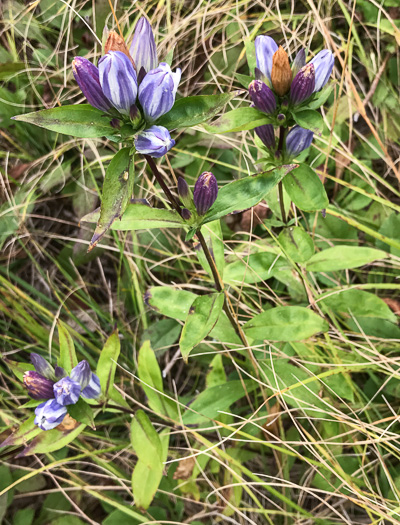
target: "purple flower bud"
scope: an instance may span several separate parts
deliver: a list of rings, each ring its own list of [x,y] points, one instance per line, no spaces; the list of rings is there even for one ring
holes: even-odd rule
[[[302,67],[304,67],[306,63],[306,56],[305,49],[303,48],[301,49],[300,49],[296,56],[292,66],[293,77],[295,77]]]
[[[57,379],[61,379],[62,377],[66,377],[67,375],[66,371],[61,367],[60,366],[56,366],[55,369],[55,376]]]
[[[109,51],[106,55],[101,58],[99,62],[99,71],[100,83],[104,94],[114,107],[122,114],[129,115],[131,106],[135,103],[137,95],[137,80],[136,73],[130,60],[125,54],[119,51]]]
[[[168,130],[161,126],[151,126],[151,127],[143,131],[135,138],[134,142],[136,150],[140,153],[149,155],[155,158],[159,158],[165,155],[175,144],[175,140],[172,139]]]
[[[217,181],[214,175],[210,172],[203,172],[196,181],[194,189],[193,198],[196,209],[199,215],[204,215],[211,207],[215,201],[217,197],[218,189]]]
[[[81,391],[81,386],[78,382],[74,381],[68,376],[63,378],[59,381],[53,385],[54,396],[56,400],[59,404],[64,406],[74,404],[78,401]]]
[[[101,389],[99,377],[93,373],[92,372],[90,380],[87,386],[83,389],[81,394],[83,398],[88,399],[95,399],[99,397],[101,393]]]
[[[111,127],[113,127],[115,129],[119,129],[121,124],[121,121],[117,118],[112,118],[110,122]]]
[[[23,380],[24,384],[28,391],[29,396],[35,399],[49,399],[54,397],[53,390],[54,381],[47,378],[35,371],[27,371],[24,375]]]
[[[286,119],[286,118],[285,114],[281,113],[277,115],[277,119],[280,124],[282,124]]]
[[[178,177],[178,193],[181,199],[185,206],[190,206],[192,202],[192,195],[188,185],[186,181],[182,176]]]
[[[136,25],[134,34],[130,49],[130,53],[135,63],[138,76],[140,78],[142,67],[145,74],[158,66],[156,46],[152,29],[150,23],[145,17],[141,17]]]
[[[272,38],[268,36],[264,35],[260,35],[255,39],[255,43],[256,61],[258,69],[271,81],[272,59],[273,56],[278,49],[278,46]]]
[[[314,65],[311,63],[305,66],[298,72],[291,85],[290,94],[290,98],[293,104],[297,105],[309,98],[314,91],[315,83],[315,70]]]
[[[97,67],[84,57],[75,57],[72,64],[73,73],[76,81],[87,100],[93,107],[106,112],[112,107],[109,101],[105,96],[102,89],[99,78],[99,71]]]
[[[145,118],[147,122],[152,122],[168,112],[174,106],[176,92],[181,76],[181,70],[177,69],[175,73],[172,72],[169,65],[165,63],[161,63],[157,68],[147,73],[139,87],[139,101],[142,107]]]
[[[30,355],[30,359],[36,371],[40,374],[46,378],[54,378],[54,369],[43,357],[36,353],[31,353]]]
[[[141,113],[135,103],[134,105],[131,106],[129,114],[131,122],[135,127],[139,126],[140,123],[142,119]]]
[[[295,157],[310,146],[313,139],[313,132],[309,130],[303,128],[297,125],[290,130],[286,138],[286,151],[290,156]]]
[[[266,114],[270,114],[274,112],[276,108],[276,101],[275,96],[272,90],[263,82],[259,80],[255,80],[250,83],[249,88],[249,93],[253,102],[255,107]]]
[[[266,147],[270,149],[275,149],[276,145],[276,143],[274,131],[274,126],[271,124],[267,124],[255,128],[255,131],[257,135],[261,140]]]
[[[333,69],[334,62],[334,58],[332,52],[328,50],[322,50],[312,59],[310,63],[314,64],[315,72],[315,83],[314,92],[320,91],[328,81]]]
[[[190,210],[186,209],[188,208],[183,208],[181,213],[182,217],[184,220],[188,220],[190,219],[192,215],[190,211]]]
[[[92,374],[89,363],[85,360],[81,360],[72,370],[70,374],[71,380],[80,384],[81,388],[84,389],[88,385],[91,378],[91,374]]]
[[[50,399],[45,402],[40,404],[35,410],[35,416],[34,424],[43,430],[49,430],[54,428],[61,424],[64,418],[67,413],[67,408],[57,403],[55,399]]]

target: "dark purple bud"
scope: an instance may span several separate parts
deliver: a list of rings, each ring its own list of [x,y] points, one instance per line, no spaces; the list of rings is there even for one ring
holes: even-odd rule
[[[81,385],[77,382],[72,380],[69,376],[63,378],[59,381],[53,385],[54,396],[58,404],[64,406],[72,404],[75,404],[78,400],[81,393]]]
[[[288,107],[289,103],[289,102],[286,98],[282,101],[281,106],[281,107],[286,108]]]
[[[217,181],[214,175],[210,172],[203,172],[196,181],[194,189],[193,198],[196,209],[199,215],[204,215],[211,207],[215,201],[217,197],[218,192],[218,188]]]
[[[54,397],[53,388],[54,382],[35,371],[27,371],[24,375],[23,380],[24,384],[28,391],[29,396],[35,399],[49,399]]]
[[[293,77],[295,77],[302,67],[304,67],[306,63],[306,55],[305,50],[303,47],[297,54],[293,63],[292,66]]]
[[[284,121],[285,121],[286,117],[283,113],[281,113],[277,115],[277,119],[281,125]]]
[[[178,193],[181,199],[185,206],[190,206],[192,203],[192,197],[191,192],[187,183],[183,177],[178,177]]]
[[[92,372],[90,380],[87,386],[83,389],[81,394],[83,398],[88,399],[95,399],[99,397],[101,393],[101,389],[99,377],[93,373]]]
[[[250,83],[249,88],[249,93],[253,103],[255,107],[266,114],[270,114],[274,112],[276,108],[276,100],[273,91],[263,82],[259,80],[255,80]]]
[[[36,371],[43,376],[47,378],[54,378],[54,370],[53,368],[43,357],[36,353],[31,353],[30,355],[30,359]]]
[[[97,67],[84,57],[75,57],[72,63],[73,72],[75,79],[87,100],[92,106],[106,112],[111,108],[111,104],[104,94],[99,79],[99,71]]]
[[[61,379],[62,377],[66,377],[67,375],[66,371],[61,367],[60,366],[56,366],[55,369],[55,375],[57,379]]]
[[[290,98],[293,104],[297,105],[309,98],[314,91],[315,83],[315,70],[314,65],[311,63],[302,68],[297,74],[294,79],[291,86],[290,93]]]
[[[267,124],[255,128],[255,131],[257,135],[261,140],[266,147],[270,149],[275,149],[276,143],[275,139],[274,128],[272,124]]]
[[[61,424],[64,418],[67,413],[66,407],[61,405],[57,403],[55,399],[50,399],[45,402],[40,404],[35,410],[35,416],[34,424],[43,430],[50,430],[56,427]]]
[[[333,69],[334,62],[334,58],[332,52],[328,50],[322,50],[312,59],[310,63],[314,64],[315,72],[315,84],[314,91],[316,92],[322,89],[328,81]]]
[[[190,211],[186,208],[183,208],[181,212],[182,217],[184,220],[188,220],[190,219],[192,215]]]
[[[120,127],[121,121],[117,118],[113,118],[110,122],[111,127],[113,127],[115,129],[119,129]]]
[[[133,104],[130,109],[130,113],[129,114],[131,122],[136,126],[139,125],[140,122],[142,117],[141,118],[141,114],[136,104]]]
[[[299,155],[302,151],[306,149],[311,145],[313,138],[313,131],[305,129],[299,126],[294,126],[289,132],[286,138],[286,151],[290,156],[295,157]]]
[[[92,374],[89,363],[85,360],[81,360],[72,370],[70,374],[71,380],[76,382],[80,384],[81,388],[84,389],[89,383]]]

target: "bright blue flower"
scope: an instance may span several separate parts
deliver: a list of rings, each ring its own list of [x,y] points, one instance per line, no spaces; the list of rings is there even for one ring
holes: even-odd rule
[[[111,108],[111,104],[104,94],[100,84],[98,68],[88,60],[82,57],[75,57],[72,63],[73,73],[76,80],[87,100],[92,106],[106,112]]]
[[[152,29],[150,23],[145,17],[141,17],[136,25],[132,42],[130,48],[130,53],[135,63],[139,83],[143,79],[144,75],[151,70],[156,68],[158,64],[156,46]]]
[[[137,95],[137,78],[135,70],[129,58],[123,53],[119,51],[109,51],[106,55],[101,58],[99,62],[99,73],[100,83],[104,94],[111,103],[120,113],[129,115],[131,106],[135,103]]]
[[[88,399],[95,399],[99,397],[101,393],[101,389],[99,377],[95,374],[91,372],[91,376],[88,385],[82,390],[81,395],[83,398]]]
[[[311,145],[313,138],[313,132],[309,130],[303,128],[299,126],[294,126],[289,132],[286,138],[286,151],[290,156],[295,157],[299,155],[302,151],[306,149]]]
[[[154,121],[169,111],[174,106],[176,92],[181,78],[181,70],[177,69],[175,73],[172,72],[169,65],[165,63],[161,63],[156,69],[152,70],[146,74],[139,87],[139,99],[146,121],[150,123]]]
[[[54,396],[57,403],[64,406],[72,404],[75,404],[78,400],[81,393],[81,386],[78,382],[74,381],[68,376],[63,378],[53,385]]]
[[[259,126],[255,128],[255,131],[257,135],[261,140],[266,147],[270,149],[275,149],[276,143],[276,141],[274,131],[274,126],[271,124],[267,124],[265,125]]]
[[[43,376],[50,379],[53,379],[55,374],[54,369],[43,357],[36,353],[31,353],[30,355],[30,359],[36,371],[37,372]]]
[[[334,62],[334,58],[332,52],[328,50],[322,50],[309,62],[314,65],[315,71],[315,82],[314,93],[322,89],[328,81],[333,69]]]
[[[134,140],[135,148],[139,153],[149,155],[155,158],[159,158],[163,156],[175,145],[175,141],[171,137],[169,132],[165,127],[159,126],[152,126],[140,133]]]
[[[264,35],[259,35],[255,40],[255,47],[257,68],[271,81],[272,59],[274,53],[278,50],[278,46],[272,38],[268,36]]]
[[[253,80],[249,86],[249,93],[253,103],[256,108],[263,112],[267,114],[271,114],[275,111],[276,107],[276,100],[275,96],[273,92],[265,83],[260,80]]]
[[[66,406],[62,406],[54,399],[50,399],[45,402],[40,404],[35,410],[35,416],[34,424],[43,430],[50,430],[61,424],[67,412]]]

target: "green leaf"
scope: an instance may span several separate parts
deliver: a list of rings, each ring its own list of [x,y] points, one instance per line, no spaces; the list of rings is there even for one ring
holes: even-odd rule
[[[57,428],[46,431],[40,431],[40,434],[20,453],[18,457],[23,457],[41,453],[49,453],[60,449],[67,445],[71,442],[86,428],[86,424],[82,424],[70,431],[60,430]]]
[[[160,209],[151,207],[140,203],[129,204],[120,220],[116,221],[111,225],[111,229],[119,231],[144,230],[158,228],[182,228],[186,223],[175,210]],[[80,221],[85,222],[94,223],[98,221],[100,216],[99,212],[95,211],[83,217]]]
[[[283,249],[294,262],[303,263],[307,261],[315,253],[314,244],[312,238],[300,227],[287,227],[279,235],[278,240]]]
[[[250,76],[237,73],[234,76],[242,86],[246,89],[248,89],[249,84],[254,80],[254,78]]]
[[[305,110],[293,112],[292,116],[297,124],[303,128],[308,129],[321,136],[323,130],[324,124],[323,119],[320,113],[314,110],[308,109]]]
[[[329,97],[331,93],[333,90],[333,84],[328,84],[319,92],[315,94],[313,99],[310,101],[306,103],[307,107],[312,110],[317,109],[324,104]]]
[[[27,443],[31,439],[35,437],[42,432],[41,429],[34,424],[35,415],[33,415],[21,424],[19,428],[10,435],[0,444],[0,448],[7,446],[18,446]]]
[[[94,423],[94,419],[93,412],[92,408],[88,405],[82,397],[80,397],[77,403],[68,406],[68,414],[77,421],[86,425],[91,426],[93,430],[96,430]]]
[[[222,107],[233,98],[234,94],[226,94],[208,95],[192,96],[183,98],[176,101],[173,107],[169,112],[158,119],[156,124],[165,127],[170,130],[172,129],[189,127],[197,125],[206,121],[215,116]]]
[[[224,255],[224,249],[223,236],[220,222],[219,220],[213,221],[201,227],[201,231],[208,247],[213,256],[214,261],[220,276],[222,278],[225,264]],[[212,277],[212,273],[209,265],[201,245],[196,248],[198,258],[204,270]]]
[[[60,354],[58,362],[58,365],[66,370],[68,374],[78,363],[75,351],[73,340],[67,328],[63,322],[58,321],[58,328],[60,347]]]
[[[244,107],[231,110],[220,117],[211,124],[204,124],[204,128],[210,133],[219,133],[236,132],[246,130],[251,130],[262,125],[271,123],[271,117],[255,108],[249,107]]]
[[[180,348],[183,358],[186,362],[191,350],[205,338],[210,332],[216,323],[220,315],[224,301],[224,293],[221,292],[197,297],[190,308],[184,327],[181,334],[180,343]]]
[[[108,397],[113,386],[117,362],[120,352],[120,342],[117,329],[115,330],[107,340],[101,352],[97,366],[96,373],[100,380],[102,396],[106,398]]]
[[[148,466],[157,465],[163,454],[162,447],[160,439],[151,422],[146,414],[143,410],[138,410],[131,424],[131,440],[132,446],[139,460],[144,461]]]
[[[286,176],[283,180],[284,187],[291,199],[298,208],[304,211],[315,211],[325,209],[329,203],[327,195],[323,185],[321,181],[312,168],[304,164],[302,164]]]
[[[284,176],[298,166],[295,164],[283,166],[272,171],[261,173],[255,176],[249,176],[225,185],[219,190],[217,200],[204,217],[204,223],[210,222],[220,218],[234,211],[244,210],[252,207],[259,203],[264,197]]]
[[[364,317],[369,317],[386,319],[394,323],[397,323],[397,318],[386,303],[376,295],[362,290],[352,289],[347,289],[334,292],[329,292],[326,298],[319,300],[318,303],[324,305],[336,312],[347,316]]]
[[[250,73],[253,74],[256,66],[256,59],[255,42],[247,38],[244,39],[244,40],[246,55],[247,60]]]
[[[72,105],[43,110],[13,117],[14,120],[26,122],[49,130],[79,138],[96,138],[113,135],[115,131],[110,124],[111,117],[105,116],[103,112],[87,104],[80,105]]]
[[[355,268],[368,264],[376,260],[382,259],[388,257],[385,252],[373,248],[342,245],[338,245],[321,251],[312,256],[308,262],[306,267],[308,271],[317,272],[327,272]]]
[[[93,236],[88,250],[92,250],[108,230],[114,221],[122,216],[127,206],[132,195],[134,182],[134,160],[130,153],[131,148],[127,147],[118,151],[111,161],[107,169],[103,185],[101,206],[99,219]]]
[[[269,279],[275,276],[275,274],[281,270],[282,264],[282,258],[277,254],[273,252],[261,252],[253,254],[240,256],[242,258],[227,265],[224,274],[224,282],[235,284],[252,284]],[[288,265],[284,263],[286,267]]]
[[[297,341],[306,339],[320,332],[327,331],[329,327],[327,322],[319,316],[307,308],[295,306],[288,306],[284,307],[277,307],[269,309],[254,317],[244,325],[245,334],[254,339],[258,340],[281,341]]]

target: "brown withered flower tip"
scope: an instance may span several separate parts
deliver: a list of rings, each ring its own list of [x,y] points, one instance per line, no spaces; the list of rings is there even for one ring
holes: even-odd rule
[[[107,38],[104,48],[104,54],[106,54],[110,51],[119,51],[125,54],[130,60],[136,70],[136,67],[132,57],[129,52],[128,48],[123,38],[114,31],[110,31]]]
[[[284,96],[289,91],[292,79],[292,71],[289,62],[288,56],[286,52],[281,45],[278,49],[274,54],[272,61],[271,79],[272,85],[276,93],[280,96]]]

